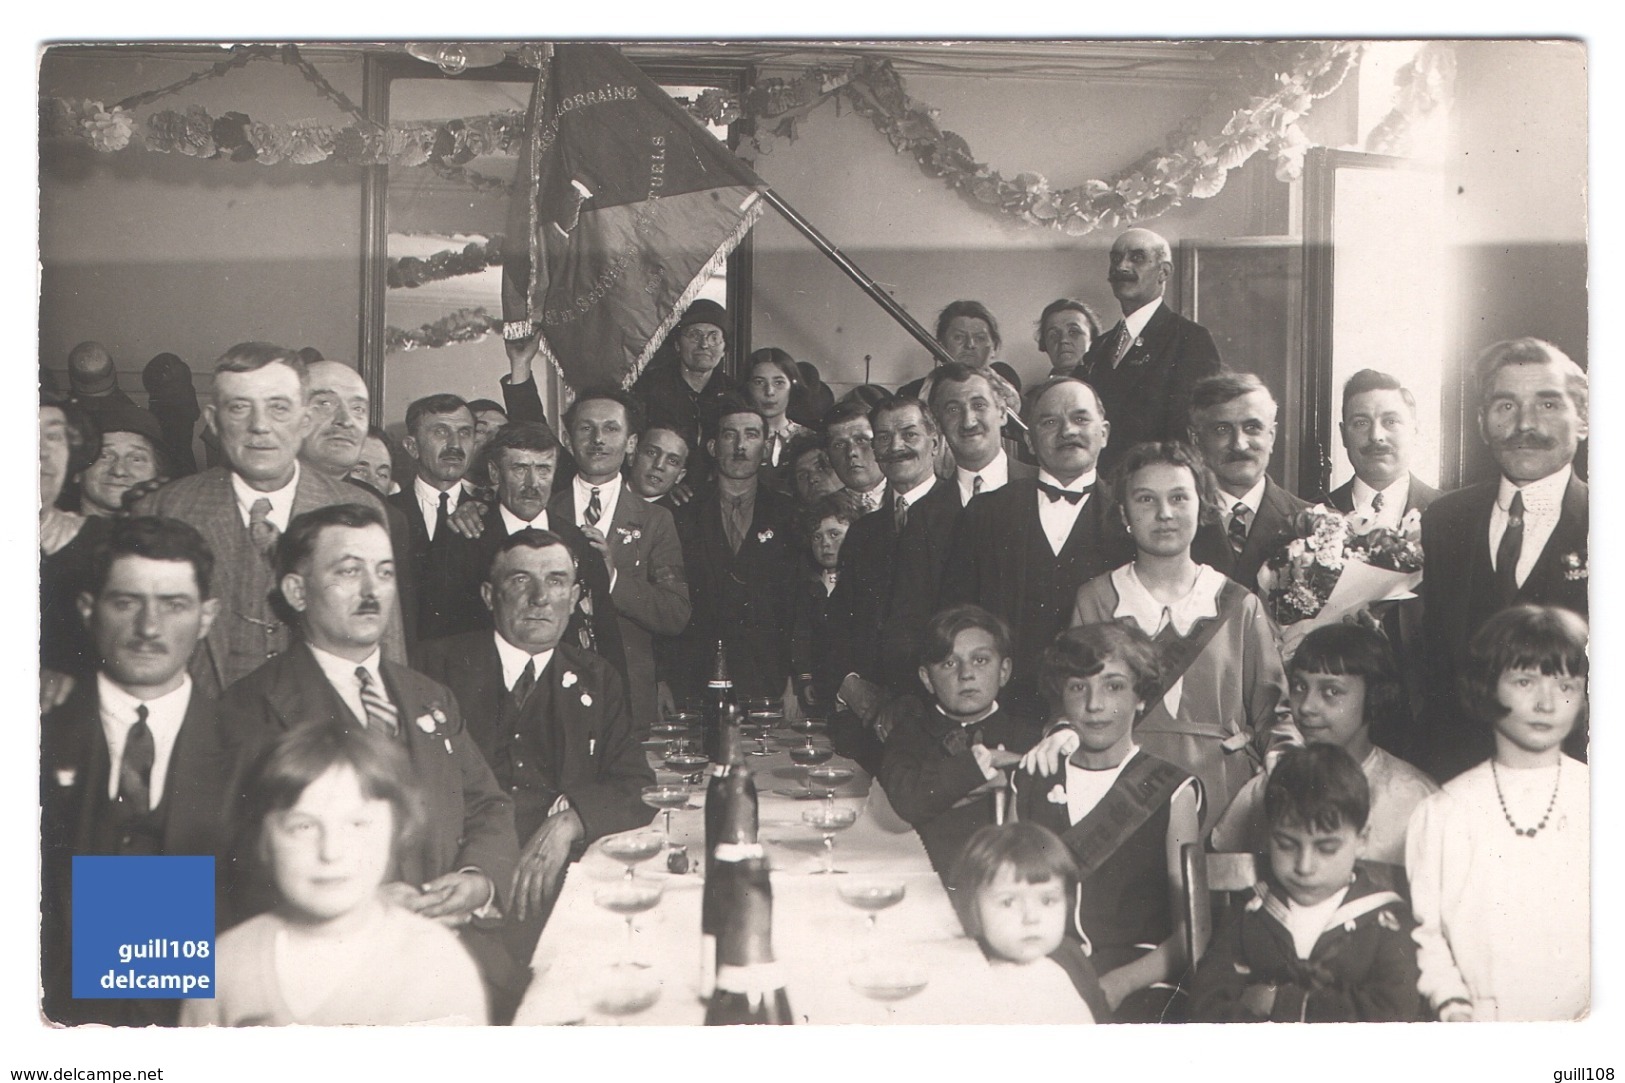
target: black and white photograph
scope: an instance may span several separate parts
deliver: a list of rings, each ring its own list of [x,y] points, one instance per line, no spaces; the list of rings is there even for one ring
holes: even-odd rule
[[[4,1031],[22,1036],[11,1078],[132,1080],[349,1074],[343,1056],[420,1074],[521,1064],[634,1079],[747,1052],[751,1072],[803,1079],[906,1071],[1003,1072],[1034,1056],[1082,1071],[1416,1078],[1426,1070],[1514,1079],[1611,1080],[1608,838],[1590,781],[1609,656],[1592,650],[1591,485],[1609,442],[1592,402],[1594,176],[1605,176],[1598,43],[1575,34],[1243,34],[779,36],[504,34],[496,12],[476,32],[243,38],[46,36],[35,44],[37,265],[37,366],[13,365],[14,400],[38,390],[38,554],[38,664],[10,672],[25,739],[12,767],[17,867]]]

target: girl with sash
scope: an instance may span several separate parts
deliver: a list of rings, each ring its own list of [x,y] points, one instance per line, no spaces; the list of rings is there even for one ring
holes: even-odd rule
[[[1149,638],[1129,622],[1109,622],[1064,630],[1042,657],[1040,678],[1057,732],[1064,728],[1070,748],[1058,757],[1043,755],[1050,738],[1028,754],[1014,780],[1018,819],[1048,828],[1059,835],[1077,862],[1079,874],[1071,925],[1098,973],[1107,1003],[1118,1022],[1158,1022],[1168,1017],[1176,982],[1186,970],[1181,849],[1198,839],[1202,789],[1189,772],[1136,745],[1135,725],[1162,681],[1156,649]]]
[[[1072,625],[1118,620],[1131,622],[1155,642],[1162,677],[1135,732],[1140,747],[1196,775],[1203,785],[1206,807],[1202,827],[1204,838],[1243,786],[1265,766],[1267,756],[1304,743],[1290,716],[1283,663],[1271,623],[1257,597],[1215,569],[1194,561],[1189,550],[1200,522],[1217,516],[1211,476],[1195,452],[1178,443],[1147,443],[1128,450],[1114,479],[1113,496],[1137,551],[1133,561],[1087,583],[1078,590]]]

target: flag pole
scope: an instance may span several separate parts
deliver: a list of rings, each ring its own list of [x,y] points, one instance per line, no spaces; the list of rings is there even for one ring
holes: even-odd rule
[[[913,317],[818,230],[771,188],[764,185],[758,190],[766,202],[776,210],[795,228],[809,240],[929,352],[937,364],[951,363],[954,359],[940,343]]]

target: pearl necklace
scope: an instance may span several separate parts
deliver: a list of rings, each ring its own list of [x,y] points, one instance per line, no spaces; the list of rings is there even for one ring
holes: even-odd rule
[[[1506,822],[1512,827],[1516,835],[1527,838],[1533,838],[1547,826],[1558,795],[1561,781],[1561,759],[1559,759],[1552,796],[1540,821],[1534,828],[1520,828],[1510,815],[1500,786],[1498,770],[1495,762],[1492,758],[1491,764],[1497,797]]]

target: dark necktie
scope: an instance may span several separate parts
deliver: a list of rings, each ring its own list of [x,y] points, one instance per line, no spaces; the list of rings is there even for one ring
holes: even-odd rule
[[[1044,494],[1051,503],[1065,499],[1069,504],[1076,505],[1095,490],[1095,484],[1090,484],[1079,490],[1067,490],[1041,480],[1037,482],[1038,490]]]
[[[1518,586],[1516,575],[1522,547],[1524,528],[1524,507],[1520,491],[1515,491],[1507,512],[1507,524],[1496,551],[1496,580],[1501,599],[1509,604],[1516,595]]]
[[[1384,504],[1384,493],[1379,491],[1374,494],[1371,503],[1371,508],[1374,515],[1380,513]]]
[[[590,498],[586,508],[584,517],[586,526],[595,527],[602,517],[602,506],[600,498],[600,491],[599,487],[592,487],[590,494]]]
[[[254,501],[250,509],[249,531],[251,541],[257,550],[268,558],[272,557],[280,533],[277,527],[268,519],[272,506],[268,498],[263,497]]]
[[[744,519],[744,498],[727,498],[725,513],[723,517],[726,535],[731,551],[737,555],[740,548],[747,525]]]
[[[441,492],[439,499],[435,522],[435,531],[430,541],[443,538],[448,528],[449,512],[449,493]]]
[[[516,708],[522,708],[534,688],[536,681],[535,661],[533,657],[527,661],[525,668],[516,680],[511,692]]]
[[[907,523],[909,505],[907,500],[900,496],[895,500],[894,511],[895,530],[900,535]]]
[[[1232,517],[1228,527],[1227,534],[1229,543],[1234,552],[1239,555],[1245,547],[1247,541],[1249,520],[1252,513],[1250,508],[1242,502],[1237,502],[1232,509]]]
[[[982,475],[978,474],[973,477],[972,496],[979,495],[983,490],[985,480]]]
[[[151,773],[155,760],[155,747],[153,735],[147,723],[148,707],[144,704],[137,706],[137,719],[127,734],[119,775],[118,800],[130,814],[144,814],[150,811],[150,785]]]
[[[392,736],[397,735],[399,728],[399,718],[398,711],[388,698],[374,682],[372,676],[364,666],[358,666],[355,671],[360,687],[360,696],[365,710],[367,726]]]

